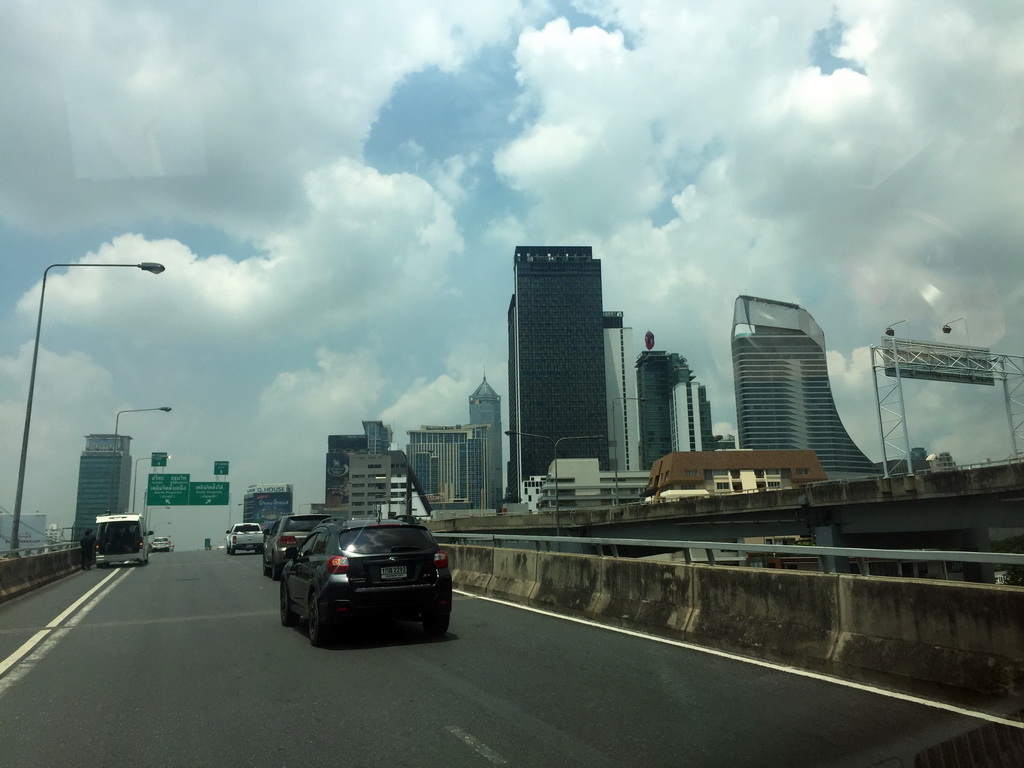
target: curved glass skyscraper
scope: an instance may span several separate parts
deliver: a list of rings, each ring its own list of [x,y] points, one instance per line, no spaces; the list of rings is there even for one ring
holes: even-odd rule
[[[834,403],[827,372],[824,333],[808,312],[798,305],[741,295],[736,301],[731,342],[740,448],[759,450],[782,449],[810,449],[815,451],[823,467],[831,478],[877,473],[876,468],[857,446],[844,428]]]

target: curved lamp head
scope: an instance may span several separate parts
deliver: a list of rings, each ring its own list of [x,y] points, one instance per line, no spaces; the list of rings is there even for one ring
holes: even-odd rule
[[[161,407],[156,410],[159,410],[165,412],[170,412],[173,408],[169,407],[164,406],[166,407]]]
[[[155,274],[159,274],[166,270],[163,264],[148,262],[143,262],[138,265],[139,268],[145,271]]]
[[[964,316],[948,322],[943,325],[941,330],[945,334],[950,334],[952,329],[951,326],[954,323],[962,321],[965,325],[966,330],[967,322]]]
[[[886,328],[884,332],[886,336],[892,337],[895,335],[894,326],[903,323],[908,322],[908,320],[904,319],[890,324]]]

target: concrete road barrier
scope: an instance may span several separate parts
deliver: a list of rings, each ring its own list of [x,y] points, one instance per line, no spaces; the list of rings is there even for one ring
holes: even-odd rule
[[[916,579],[857,578],[844,576],[838,579],[839,635],[833,659],[841,669],[892,670],[912,679],[982,691],[1009,694],[1024,691],[1024,588]]]
[[[629,627],[649,627],[656,631],[676,636],[684,632],[693,614],[692,570],[680,568],[673,564],[604,557],[597,596],[587,612],[608,622]]]
[[[1024,693],[1024,588],[919,579],[883,578],[742,567],[721,567],[446,544],[456,587],[474,592],[756,657],[850,678],[887,681],[900,687],[918,687],[922,683],[1003,696]]]
[[[532,551],[505,549],[492,549],[493,565],[486,593],[496,597],[519,603],[530,603],[537,586],[537,571],[538,553]]]
[[[66,550],[61,551],[0,560],[0,603],[76,572],[80,568],[81,556],[79,550]]]
[[[827,668],[838,630],[835,620],[837,616],[836,576],[810,572],[756,568],[693,566],[680,565],[691,572],[694,583],[693,615],[685,630],[686,638],[694,642],[777,661],[788,662],[800,658],[803,666],[820,670]]]

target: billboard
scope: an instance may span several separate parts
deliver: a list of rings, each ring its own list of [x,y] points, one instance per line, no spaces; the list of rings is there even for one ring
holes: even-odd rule
[[[43,514],[21,514],[19,525],[19,547],[33,547],[46,545],[46,538],[47,516]],[[10,543],[13,521],[13,516],[9,514],[0,514],[0,549],[7,549]]]
[[[289,484],[264,484],[249,486],[244,497],[243,506],[243,522],[256,522],[267,528],[280,517],[292,514],[293,506],[293,486]]]
[[[327,453],[326,458],[325,507],[329,509],[341,509],[349,502],[349,453],[340,451]]]
[[[886,377],[896,378],[897,364],[900,378],[925,380],[993,386],[997,372],[996,355],[986,348],[902,339],[886,339],[877,349],[881,355]]]

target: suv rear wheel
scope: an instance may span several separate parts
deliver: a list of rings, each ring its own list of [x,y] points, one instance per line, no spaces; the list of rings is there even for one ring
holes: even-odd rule
[[[319,602],[317,596],[311,592],[308,598],[307,604],[308,612],[308,628],[310,644],[315,647],[322,647],[326,640],[327,628],[323,623],[320,614]]]
[[[433,638],[443,637],[447,633],[450,622],[450,614],[432,614],[424,617],[423,622],[424,631],[427,636]]]

